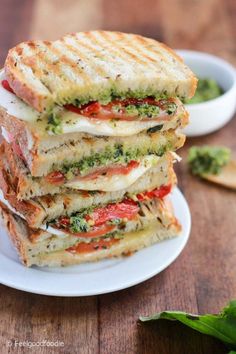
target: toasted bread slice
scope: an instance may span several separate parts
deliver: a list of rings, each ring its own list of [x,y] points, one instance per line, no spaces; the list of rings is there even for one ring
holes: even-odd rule
[[[104,205],[108,203],[121,201],[126,195],[137,194],[146,191],[150,191],[165,185],[169,185],[174,186],[176,183],[176,176],[173,170],[173,158],[170,153],[161,159],[157,167],[148,172],[129,188],[114,192],[99,192],[99,191],[91,193],[84,191],[77,191],[62,193],[63,194],[48,195],[28,200],[17,200],[17,189],[9,173],[6,158],[1,156],[0,167],[0,188],[2,192],[2,195],[12,208],[26,220],[30,227],[37,228],[50,221],[62,215],[69,215],[82,209],[91,207],[93,205]]]
[[[2,219],[9,233],[10,237],[18,252],[21,261],[27,266],[37,265],[40,266],[66,266],[79,263],[96,261],[107,258],[121,256],[132,253],[162,240],[176,236],[180,233],[181,227],[173,213],[167,202],[160,200],[156,200],[154,204],[147,206],[144,205],[140,214],[136,221],[128,222],[126,227],[123,233],[118,233],[112,237],[120,236],[115,243],[109,248],[95,249],[86,253],[74,252],[69,251],[68,248],[77,246],[80,243],[85,241],[71,235],[62,238],[49,233],[49,232],[38,229],[30,229],[25,221],[13,213],[0,202],[0,208]],[[87,243],[93,241],[87,239]]]
[[[54,105],[63,105],[68,103],[106,100],[113,96],[134,96],[143,97],[160,94],[165,94],[169,96],[192,97],[195,91],[197,80],[191,71],[177,54],[165,45],[154,40],[137,35],[117,32],[101,31],[92,31],[90,32],[83,32],[67,35],[59,40],[53,42],[47,41],[35,41],[23,42],[10,50],[6,59],[4,68],[9,83],[16,95],[40,112],[52,109]]]

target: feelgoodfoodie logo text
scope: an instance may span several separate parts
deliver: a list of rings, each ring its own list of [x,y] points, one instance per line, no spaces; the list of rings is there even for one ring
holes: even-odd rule
[[[32,348],[35,347],[64,347],[64,342],[59,340],[54,341],[50,340],[31,341],[30,340],[20,341],[16,339],[12,339],[7,341],[7,347],[13,347],[11,348],[22,347]]]

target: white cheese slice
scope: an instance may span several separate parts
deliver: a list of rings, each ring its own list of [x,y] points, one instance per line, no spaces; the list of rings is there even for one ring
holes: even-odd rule
[[[166,121],[157,120],[158,122],[151,119],[148,121],[138,121],[106,120],[101,120],[92,118],[88,118],[73,112],[65,111],[62,116],[62,121],[61,128],[63,134],[68,133],[78,132],[82,132],[94,135],[111,136],[128,136],[132,135],[137,134],[142,131],[157,126],[163,125]]]
[[[72,181],[66,183],[65,186],[69,187],[73,189],[88,190],[97,190],[109,192],[115,191],[127,188],[132,184],[152,167],[158,163],[159,157],[155,155],[150,155],[141,159],[139,166],[133,169],[126,175],[119,174],[115,174],[111,176],[104,176],[100,175],[95,179],[89,180],[75,179]]]

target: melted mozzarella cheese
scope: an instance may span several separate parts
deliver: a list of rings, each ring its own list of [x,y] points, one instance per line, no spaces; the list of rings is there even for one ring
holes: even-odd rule
[[[133,120],[135,121],[109,120],[101,120],[92,118],[88,118],[73,112],[65,111],[62,116],[62,123],[61,125],[62,133],[82,132],[94,135],[117,136],[128,136],[136,134],[142,131],[159,125],[163,125],[166,121],[161,121],[161,118],[158,122],[151,119],[148,121],[141,121]]]
[[[56,228],[54,228],[45,224],[40,227],[40,229],[41,229],[48,232],[49,233],[53,235],[54,235],[64,238],[64,237],[68,237],[68,235],[69,233],[64,232]]]
[[[98,190],[102,191],[109,192],[115,191],[127,188],[132,184],[158,162],[159,158],[155,155],[150,155],[143,158],[140,162],[139,166],[133,169],[126,175],[122,174],[115,174],[111,176],[105,176],[99,175],[96,179],[88,180],[84,180],[80,179],[71,181],[66,183],[65,185],[73,189],[88,190]]]

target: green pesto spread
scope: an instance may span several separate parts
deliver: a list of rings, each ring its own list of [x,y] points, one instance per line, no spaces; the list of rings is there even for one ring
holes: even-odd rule
[[[98,95],[96,101],[100,102],[101,104],[105,105],[116,99],[121,100],[123,100],[129,98],[143,99],[148,97],[152,97],[156,99],[164,99],[168,98],[168,95],[166,91],[161,92],[157,92],[153,87],[153,90],[149,89],[150,90],[136,90],[134,91],[128,90],[124,92],[118,91],[114,89],[110,90],[101,91]],[[91,101],[95,101],[93,100],[95,99],[88,96],[78,99],[76,99],[71,102],[66,102],[63,104],[70,103],[78,107],[85,104],[89,103]]]
[[[108,147],[101,153],[96,153],[92,155],[85,157],[77,162],[67,165],[66,163],[60,170],[65,176],[69,180],[73,178],[79,174],[84,175],[90,170],[102,166],[107,166],[113,164],[126,164],[133,160],[137,160],[146,155],[154,154],[158,156],[162,156],[165,152],[173,148],[171,143],[170,143],[163,146],[155,147],[151,149],[148,147],[129,149],[125,149],[121,144],[114,145],[116,146],[112,148]]]
[[[93,227],[93,225],[89,220],[87,221],[84,216],[79,213],[78,213],[73,216],[70,217],[70,227],[69,225],[70,232],[74,233],[83,232],[90,232]],[[109,225],[115,225],[117,226],[123,223],[124,223],[123,219],[119,218],[108,221],[106,224]],[[86,214],[89,215],[89,213]],[[109,234],[111,234],[110,231]]]
[[[203,102],[211,100],[216,98],[223,94],[223,90],[222,89],[214,79],[211,79],[206,78],[202,79],[199,79],[197,89],[195,93],[194,97],[188,100],[184,100],[184,103],[189,104],[194,104]]]
[[[204,146],[200,147],[194,146],[189,149],[188,158],[188,162],[191,170],[194,175],[203,176],[208,174],[212,174],[216,175],[220,173],[222,168],[227,165],[230,159],[230,149],[225,147],[217,146]]]
[[[126,114],[132,116],[137,116],[141,118],[146,117],[150,118],[155,117],[159,114],[160,110],[161,109],[157,106],[145,103],[143,104],[137,105],[131,104],[124,107],[123,108],[124,109]],[[119,109],[121,109],[121,107],[117,106],[114,106],[113,109],[115,113],[119,113]]]
[[[69,227],[71,232],[75,233],[80,232],[88,232],[90,228],[88,221],[84,218],[79,215],[75,216],[71,216],[70,219],[70,225]]]
[[[60,134],[62,133],[61,122],[60,116],[55,112],[51,112],[48,116],[48,121],[47,125],[46,130],[54,134]]]

